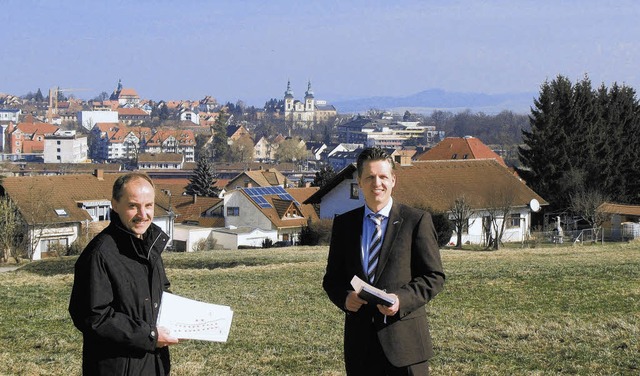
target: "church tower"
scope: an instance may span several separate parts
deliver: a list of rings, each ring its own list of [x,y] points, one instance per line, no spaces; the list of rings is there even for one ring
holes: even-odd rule
[[[284,111],[285,115],[290,113],[294,111],[294,98],[293,93],[291,90],[290,84],[290,80],[288,80],[287,86],[287,90],[285,91],[284,102]]]
[[[305,112],[313,112],[315,108],[314,101],[314,97],[312,89],[310,79],[308,82],[308,88],[306,92],[305,93]]]

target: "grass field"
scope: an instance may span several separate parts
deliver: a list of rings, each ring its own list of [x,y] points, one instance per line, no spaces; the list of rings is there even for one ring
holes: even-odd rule
[[[431,362],[432,375],[640,375],[640,243],[559,248],[507,249],[494,252],[442,250],[447,280],[444,290],[429,306],[436,356]],[[235,312],[229,342],[223,344],[198,341],[186,341],[172,348],[173,375],[342,375],[342,313],[329,302],[320,286],[327,250],[325,246],[259,250],[219,251],[194,254],[165,254],[165,261],[173,292],[190,298],[231,306]],[[0,375],[76,375],[80,373],[81,337],[66,314],[75,257],[29,263],[17,271],[0,273]]]

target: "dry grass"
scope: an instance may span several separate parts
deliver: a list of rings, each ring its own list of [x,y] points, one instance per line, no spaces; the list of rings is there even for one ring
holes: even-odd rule
[[[448,281],[444,290],[429,307],[436,354],[431,363],[433,375],[635,375],[640,373],[640,246],[633,244],[613,244],[602,246],[567,248],[507,249],[496,252],[442,251]],[[327,251],[326,247],[276,249],[165,255],[165,261],[174,292],[192,298],[232,306],[235,316],[229,341],[223,344],[187,340],[172,350],[174,375],[342,375],[342,315],[324,295],[320,285]],[[81,336],[73,327],[66,311],[72,279],[73,257],[32,263],[17,271],[0,274],[0,339],[4,345],[0,351],[0,375],[76,375],[80,368]]]

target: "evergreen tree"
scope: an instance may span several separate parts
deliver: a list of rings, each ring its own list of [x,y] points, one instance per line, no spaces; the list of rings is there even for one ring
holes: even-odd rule
[[[555,210],[569,208],[572,197],[589,192],[599,192],[614,202],[627,203],[636,203],[640,201],[640,105],[632,88],[614,83],[609,90],[603,85],[593,91],[590,80],[586,77],[574,85],[565,77],[559,76],[553,81],[544,83],[531,111],[530,120],[531,130],[522,130],[524,146],[519,148],[519,155],[523,168],[519,169],[521,175],[533,189],[548,201]]]
[[[201,157],[198,161],[194,172],[186,189],[186,194],[204,197],[217,197],[218,191],[213,187],[216,181],[215,174],[211,165],[205,157]]]
[[[42,102],[44,101],[44,97],[42,93],[40,88],[38,88],[38,90],[35,95],[34,100],[37,102]]]
[[[519,148],[520,161],[524,167],[518,170],[521,175],[536,192],[550,202],[552,206],[561,207],[566,199],[562,181],[565,177],[565,172],[570,169],[569,157],[566,152],[567,137],[563,124],[570,119],[570,113],[572,106],[572,86],[570,81],[559,75],[556,80],[542,84],[539,98],[534,100],[534,106],[531,111],[530,121],[531,131],[523,131],[523,143],[527,146]]]
[[[229,156],[229,148],[227,136],[227,121],[229,116],[226,112],[221,110],[218,115],[211,129],[213,135],[212,140],[210,145],[210,149],[213,160],[218,161],[222,161],[226,160]]]

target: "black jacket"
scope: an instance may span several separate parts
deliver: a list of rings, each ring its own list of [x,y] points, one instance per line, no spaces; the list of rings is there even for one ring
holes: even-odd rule
[[[110,225],[89,243],[76,262],[74,282],[69,305],[69,312],[75,325],[83,334],[83,375],[168,375],[170,370],[169,348],[156,348],[157,338],[156,323],[162,292],[168,290],[169,284],[161,257],[161,253],[168,242],[168,236],[155,224],[151,225],[141,240],[125,229],[117,214],[112,211]]]

